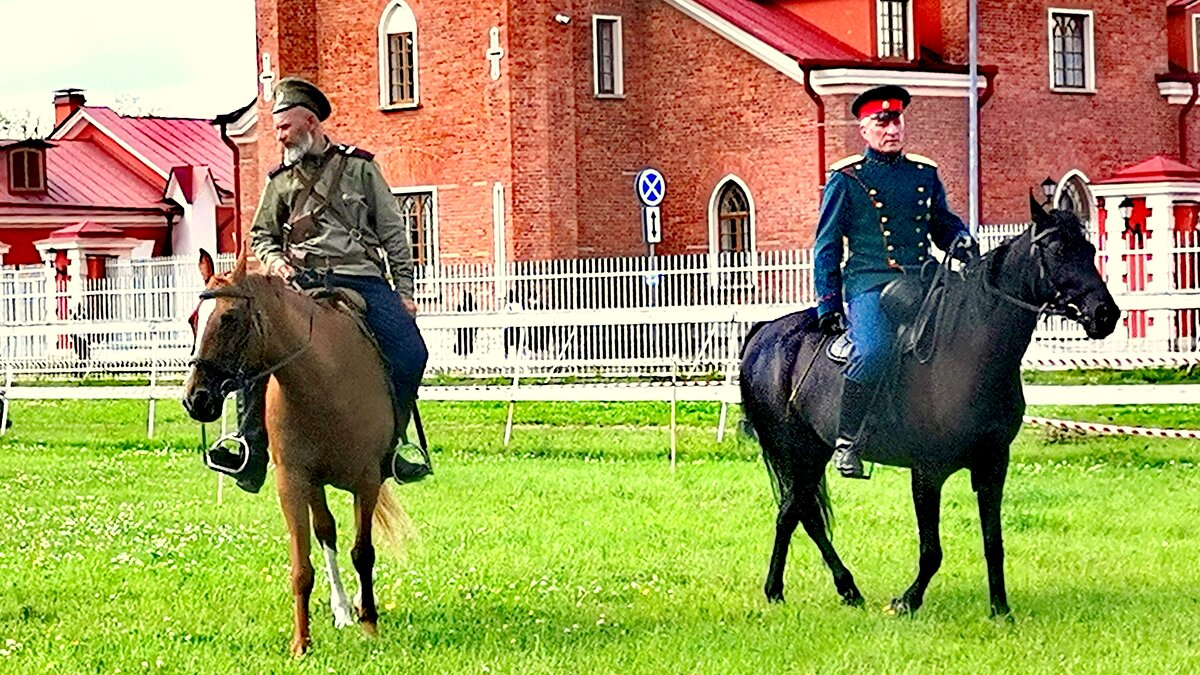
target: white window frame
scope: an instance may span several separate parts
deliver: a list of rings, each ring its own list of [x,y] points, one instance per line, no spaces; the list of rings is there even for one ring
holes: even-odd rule
[[[1068,93],[1091,94],[1096,93],[1096,85],[1094,23],[1094,10],[1085,9],[1050,7],[1047,11],[1047,30],[1048,82],[1051,91],[1059,93]],[[1055,86],[1054,73],[1054,20],[1056,15],[1072,15],[1084,17],[1084,35],[1085,66],[1084,88]]]
[[[1189,39],[1191,44],[1190,56],[1191,60],[1189,67],[1189,72],[1197,72],[1200,68],[1200,13],[1191,14],[1190,31]]]
[[[403,0],[392,0],[382,12],[378,28],[379,99],[381,110],[400,110],[418,108],[420,103],[419,34],[415,15],[409,5]],[[390,82],[391,72],[389,58],[389,35],[411,32],[413,36],[413,101],[394,105],[390,99]]]
[[[906,24],[905,28],[906,58],[910,61],[915,60],[915,44],[914,9],[913,5],[915,0],[906,0]],[[879,58],[883,58],[883,46],[882,23],[883,7],[885,0],[876,0],[876,53]]]
[[[435,279],[439,276],[440,266],[439,201],[438,189],[437,185],[420,185],[416,186],[391,187],[392,198],[397,199],[402,196],[420,194],[429,194],[432,201],[431,212],[432,223],[430,229],[431,244],[430,249],[431,260],[422,267],[413,261],[414,268],[423,267],[425,274],[416,278],[415,296],[422,298],[433,297],[437,292],[436,284],[421,283],[422,279],[426,280]],[[408,237],[407,229],[404,234]]]
[[[756,206],[753,194],[744,180],[734,174],[728,174],[718,180],[710,194],[708,214],[710,285],[714,287],[720,286],[729,287],[745,287],[756,283],[757,275],[756,271],[757,265]],[[732,278],[720,264],[720,194],[729,182],[735,183],[746,195],[749,212],[747,231],[747,248],[745,252],[750,263],[750,267],[746,282],[739,283]]]
[[[614,15],[592,15],[592,41],[593,87],[595,98],[621,99],[625,97],[624,89],[623,46],[623,26],[622,17]],[[613,65],[614,91],[610,93],[601,93],[600,88],[600,74],[599,25],[601,21],[610,21],[614,23],[613,47]]]

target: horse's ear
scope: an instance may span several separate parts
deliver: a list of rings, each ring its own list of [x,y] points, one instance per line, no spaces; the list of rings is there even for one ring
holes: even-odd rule
[[[1030,198],[1030,209],[1032,221],[1038,225],[1044,225],[1049,222],[1050,219],[1043,207],[1035,198],[1032,191],[1030,191],[1029,200]]]
[[[236,262],[231,274],[231,280],[235,283],[240,282],[246,275],[248,263],[248,255],[246,250],[244,247],[237,257]]]
[[[214,262],[210,254],[205,249],[200,249],[200,256],[198,266],[203,281],[206,285],[214,274],[215,270]]]

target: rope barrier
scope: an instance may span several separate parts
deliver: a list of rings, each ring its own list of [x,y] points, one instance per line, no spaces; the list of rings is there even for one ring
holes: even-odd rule
[[[1200,430],[1182,429],[1169,429],[1116,425],[1055,419],[1033,416],[1024,416],[1024,423],[1054,428],[1066,431],[1074,431],[1087,434],[1120,435],[1179,439],[1200,439]]]

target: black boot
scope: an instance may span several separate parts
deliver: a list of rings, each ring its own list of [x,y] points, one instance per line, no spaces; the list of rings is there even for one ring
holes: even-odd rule
[[[833,459],[836,468],[843,477],[865,479],[869,477],[865,474],[862,462],[859,456],[860,448],[857,442],[861,432],[868,402],[869,388],[853,380],[845,379],[839,426],[839,434],[835,444]]]
[[[417,463],[406,460],[398,451],[393,450],[386,454],[382,462],[381,469],[383,480],[393,478],[400,484],[419,482],[433,473],[431,467],[426,463]]]
[[[205,454],[206,465],[212,469],[230,476],[236,480],[238,487],[251,494],[258,493],[265,481],[268,458],[268,436],[265,426],[265,405],[266,381],[253,383],[238,392],[238,405],[239,431],[235,436],[219,439]],[[229,441],[239,448],[236,453],[225,446]]]

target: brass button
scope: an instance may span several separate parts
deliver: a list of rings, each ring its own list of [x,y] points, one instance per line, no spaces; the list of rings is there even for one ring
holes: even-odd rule
[[[917,190],[919,193],[923,193],[925,191],[925,187],[923,186],[919,186],[918,185]]]
[[[894,251],[894,246],[892,245],[888,245],[887,248],[888,251]]]
[[[880,221],[881,219],[881,223],[887,223],[888,221],[888,217],[886,216],[881,216]]]
[[[890,237],[892,233],[891,232],[890,230],[885,230],[884,229],[883,234],[886,237]]]
[[[869,189],[869,195],[873,196],[877,195],[877,190],[872,188],[873,189]]]
[[[925,214],[924,219],[926,221],[930,221],[931,219],[931,214],[927,214],[929,213]]]
[[[918,256],[918,261],[921,262],[925,261],[926,257],[924,254]]]
[[[875,203],[874,201],[874,206],[878,209],[883,208],[884,204],[882,202],[876,201]]]
[[[896,265],[896,261],[894,259],[889,257],[888,259],[887,257],[887,262],[889,266],[894,266]]]
[[[916,227],[914,230],[915,232],[919,234],[922,232],[922,228],[920,227]]]
[[[861,170],[863,167],[864,166],[860,163],[855,165],[855,169],[857,170]]]

